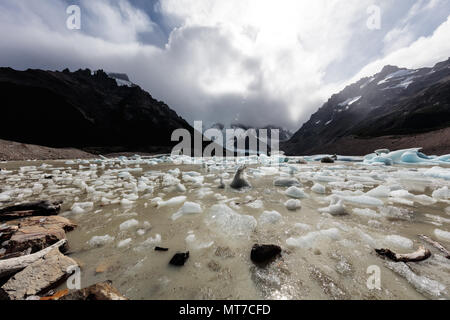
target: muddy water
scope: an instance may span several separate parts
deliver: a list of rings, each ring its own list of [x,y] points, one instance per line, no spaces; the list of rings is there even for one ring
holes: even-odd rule
[[[424,233],[436,239],[434,229],[450,231],[450,216],[445,210],[450,204],[443,202],[425,206],[416,202],[412,205],[391,203],[386,198],[382,207],[345,204],[347,216],[334,216],[319,213],[317,209],[329,206],[327,198],[333,190],[367,191],[381,184],[393,184],[416,195],[431,195],[434,189],[448,185],[447,181],[430,178],[418,179],[396,174],[408,172],[415,174],[424,168],[379,167],[371,168],[352,163],[294,165],[298,171],[292,174],[301,181],[309,198],[301,200],[302,208],[296,211],[288,211],[284,204],[289,198],[283,193],[287,188],[275,187],[273,182],[284,170],[274,175],[258,176],[249,171],[248,179],[252,185],[252,189],[238,192],[228,188],[218,189],[218,175],[228,171],[230,180],[234,171],[233,167],[217,172],[208,172],[200,165],[186,165],[133,163],[116,160],[94,168],[87,163],[44,162],[48,167],[42,167],[43,162],[20,162],[2,163],[0,167],[12,172],[0,175],[1,191],[17,189],[9,203],[41,199],[64,200],[62,214],[78,224],[78,228],[67,235],[70,247],[69,255],[81,264],[82,287],[105,280],[112,280],[115,287],[129,299],[425,299],[450,298],[450,262],[432,248],[433,256],[425,262],[407,264],[415,274],[438,282],[445,288],[435,295],[422,288],[416,279],[407,279],[387,267],[386,262],[374,253],[374,247],[388,247],[399,253],[411,252],[424,244],[417,236]],[[189,182],[182,182],[188,190],[184,193],[161,185],[161,177],[153,180],[153,193],[139,192],[139,198],[130,206],[115,204],[102,205],[100,199],[91,193],[87,193],[74,182],[74,178],[83,178],[87,186],[93,186],[96,191],[109,192],[109,199],[120,199],[130,192],[123,182],[134,178],[117,178],[117,171],[125,168],[138,169],[129,173],[137,179],[142,176],[151,177],[178,168],[183,172],[196,171],[205,177],[202,186]],[[234,235],[211,226],[210,208],[220,202],[225,203],[237,213],[254,217],[258,222],[257,228],[244,235]],[[320,182],[328,188],[323,196],[310,191],[314,183],[310,174],[324,172],[348,182],[357,177],[366,177],[370,170],[379,174],[375,182],[356,181],[343,188]],[[254,243],[277,244],[283,248],[282,257],[264,269],[256,267],[250,262],[250,250]],[[167,200],[182,195],[186,196],[187,200],[201,205],[203,213],[185,216],[173,221],[172,216],[182,205],[158,207],[150,201],[157,196]],[[330,237],[320,237],[299,247],[287,246],[286,239],[306,236],[312,232],[330,229],[337,230],[337,235]],[[370,290],[367,285],[370,275],[366,270],[371,266],[378,266],[380,270],[381,289]],[[184,267],[171,267],[168,263],[175,252],[190,251],[190,257]],[[275,224],[263,224],[258,220],[262,211],[278,211],[283,219]],[[412,249],[385,242],[388,235],[397,235],[414,241]],[[408,216],[400,219],[383,216],[380,212],[388,206],[404,209]],[[94,201],[94,209],[77,214],[70,211],[74,202]],[[114,241],[97,247],[89,244],[93,236],[114,236]],[[353,208],[371,208],[378,216],[366,217],[353,214]],[[43,190],[24,195],[19,191],[32,187],[37,182],[44,186]],[[126,230],[120,230],[120,224],[131,219],[137,220],[139,225]],[[168,252],[154,252],[154,245],[169,248]],[[157,244],[145,241],[158,235],[162,238]],[[132,239],[129,244],[119,249],[118,243],[126,239]],[[196,244],[187,243],[186,238],[194,233]],[[104,175],[112,176],[113,184],[104,183]],[[450,249],[450,242],[439,238],[440,243]],[[19,170],[26,166],[37,166],[31,169]],[[203,195],[204,188],[210,188],[209,193]]]

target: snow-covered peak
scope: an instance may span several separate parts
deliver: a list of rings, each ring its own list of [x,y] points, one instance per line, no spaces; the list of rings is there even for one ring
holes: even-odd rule
[[[125,86],[132,87],[136,86],[135,84],[131,82],[127,74],[119,73],[108,73],[108,76],[116,81],[117,85],[120,86]]]

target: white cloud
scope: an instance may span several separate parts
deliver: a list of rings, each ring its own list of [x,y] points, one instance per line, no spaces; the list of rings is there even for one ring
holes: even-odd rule
[[[162,20],[173,28],[163,48],[141,41],[142,34],[154,32],[159,26],[143,11],[135,7],[125,0],[82,0],[82,31],[70,31],[65,28],[65,4],[62,0],[35,2],[24,0],[3,0],[0,5],[0,60],[4,65],[19,68],[62,69],[66,67],[99,69],[128,73],[132,79],[157,98],[166,102],[189,121],[197,120],[230,122],[234,120],[257,126],[270,124],[281,125],[296,129],[327,99],[350,80],[342,76],[332,83],[325,80],[330,69],[349,74],[345,61],[358,60],[367,65],[357,76],[376,73],[387,63],[411,66],[419,66],[446,59],[450,52],[449,39],[449,21],[445,23],[430,36],[418,39],[412,27],[420,10],[408,7],[402,23],[393,25],[392,29],[377,32],[366,29],[367,9],[373,0],[322,0],[310,1],[288,0],[161,0],[158,12]],[[442,2],[437,0],[417,2],[419,8],[440,8]],[[365,49],[367,44],[360,40],[380,42],[373,47],[379,51],[373,52]],[[382,54],[386,54],[372,63],[373,57]],[[389,10],[391,5],[385,4],[382,10]]]

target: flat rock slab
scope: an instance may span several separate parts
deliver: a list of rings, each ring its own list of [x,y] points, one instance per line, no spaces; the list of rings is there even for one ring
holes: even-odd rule
[[[21,218],[33,216],[47,216],[56,215],[60,212],[62,201],[55,202],[45,201],[39,201],[37,202],[28,203],[7,207],[0,209],[0,222]]]
[[[63,255],[58,249],[55,249],[42,258],[33,263],[7,281],[1,288],[3,292],[1,293],[11,300],[22,300],[28,297],[38,295],[45,292],[53,287],[58,285],[69,276],[68,269],[70,267],[77,266],[77,263],[72,259]]]
[[[8,226],[17,229],[11,234],[9,239],[3,239],[8,241],[5,247],[7,254],[24,251],[31,248],[31,253],[39,251],[65,238],[65,232],[73,230],[76,226],[76,225],[66,218],[58,216],[50,216],[46,217],[38,216],[8,222]]]
[[[79,290],[73,291],[62,297],[58,300],[129,300],[121,295],[119,291],[111,285],[111,281],[106,281],[108,282],[99,283],[83,289]]]

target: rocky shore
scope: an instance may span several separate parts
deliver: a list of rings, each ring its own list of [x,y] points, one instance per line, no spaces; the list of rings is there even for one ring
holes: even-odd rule
[[[61,202],[41,201],[8,207],[0,209],[0,240],[1,244],[0,253],[0,300],[111,300],[122,300],[126,299],[108,282],[96,284],[84,289],[71,291],[67,289],[55,293],[52,289],[56,288],[72,275],[73,271],[81,267],[79,262],[65,255],[68,245],[66,238],[66,233],[71,231],[78,226],[66,218],[57,215],[61,208]]]

